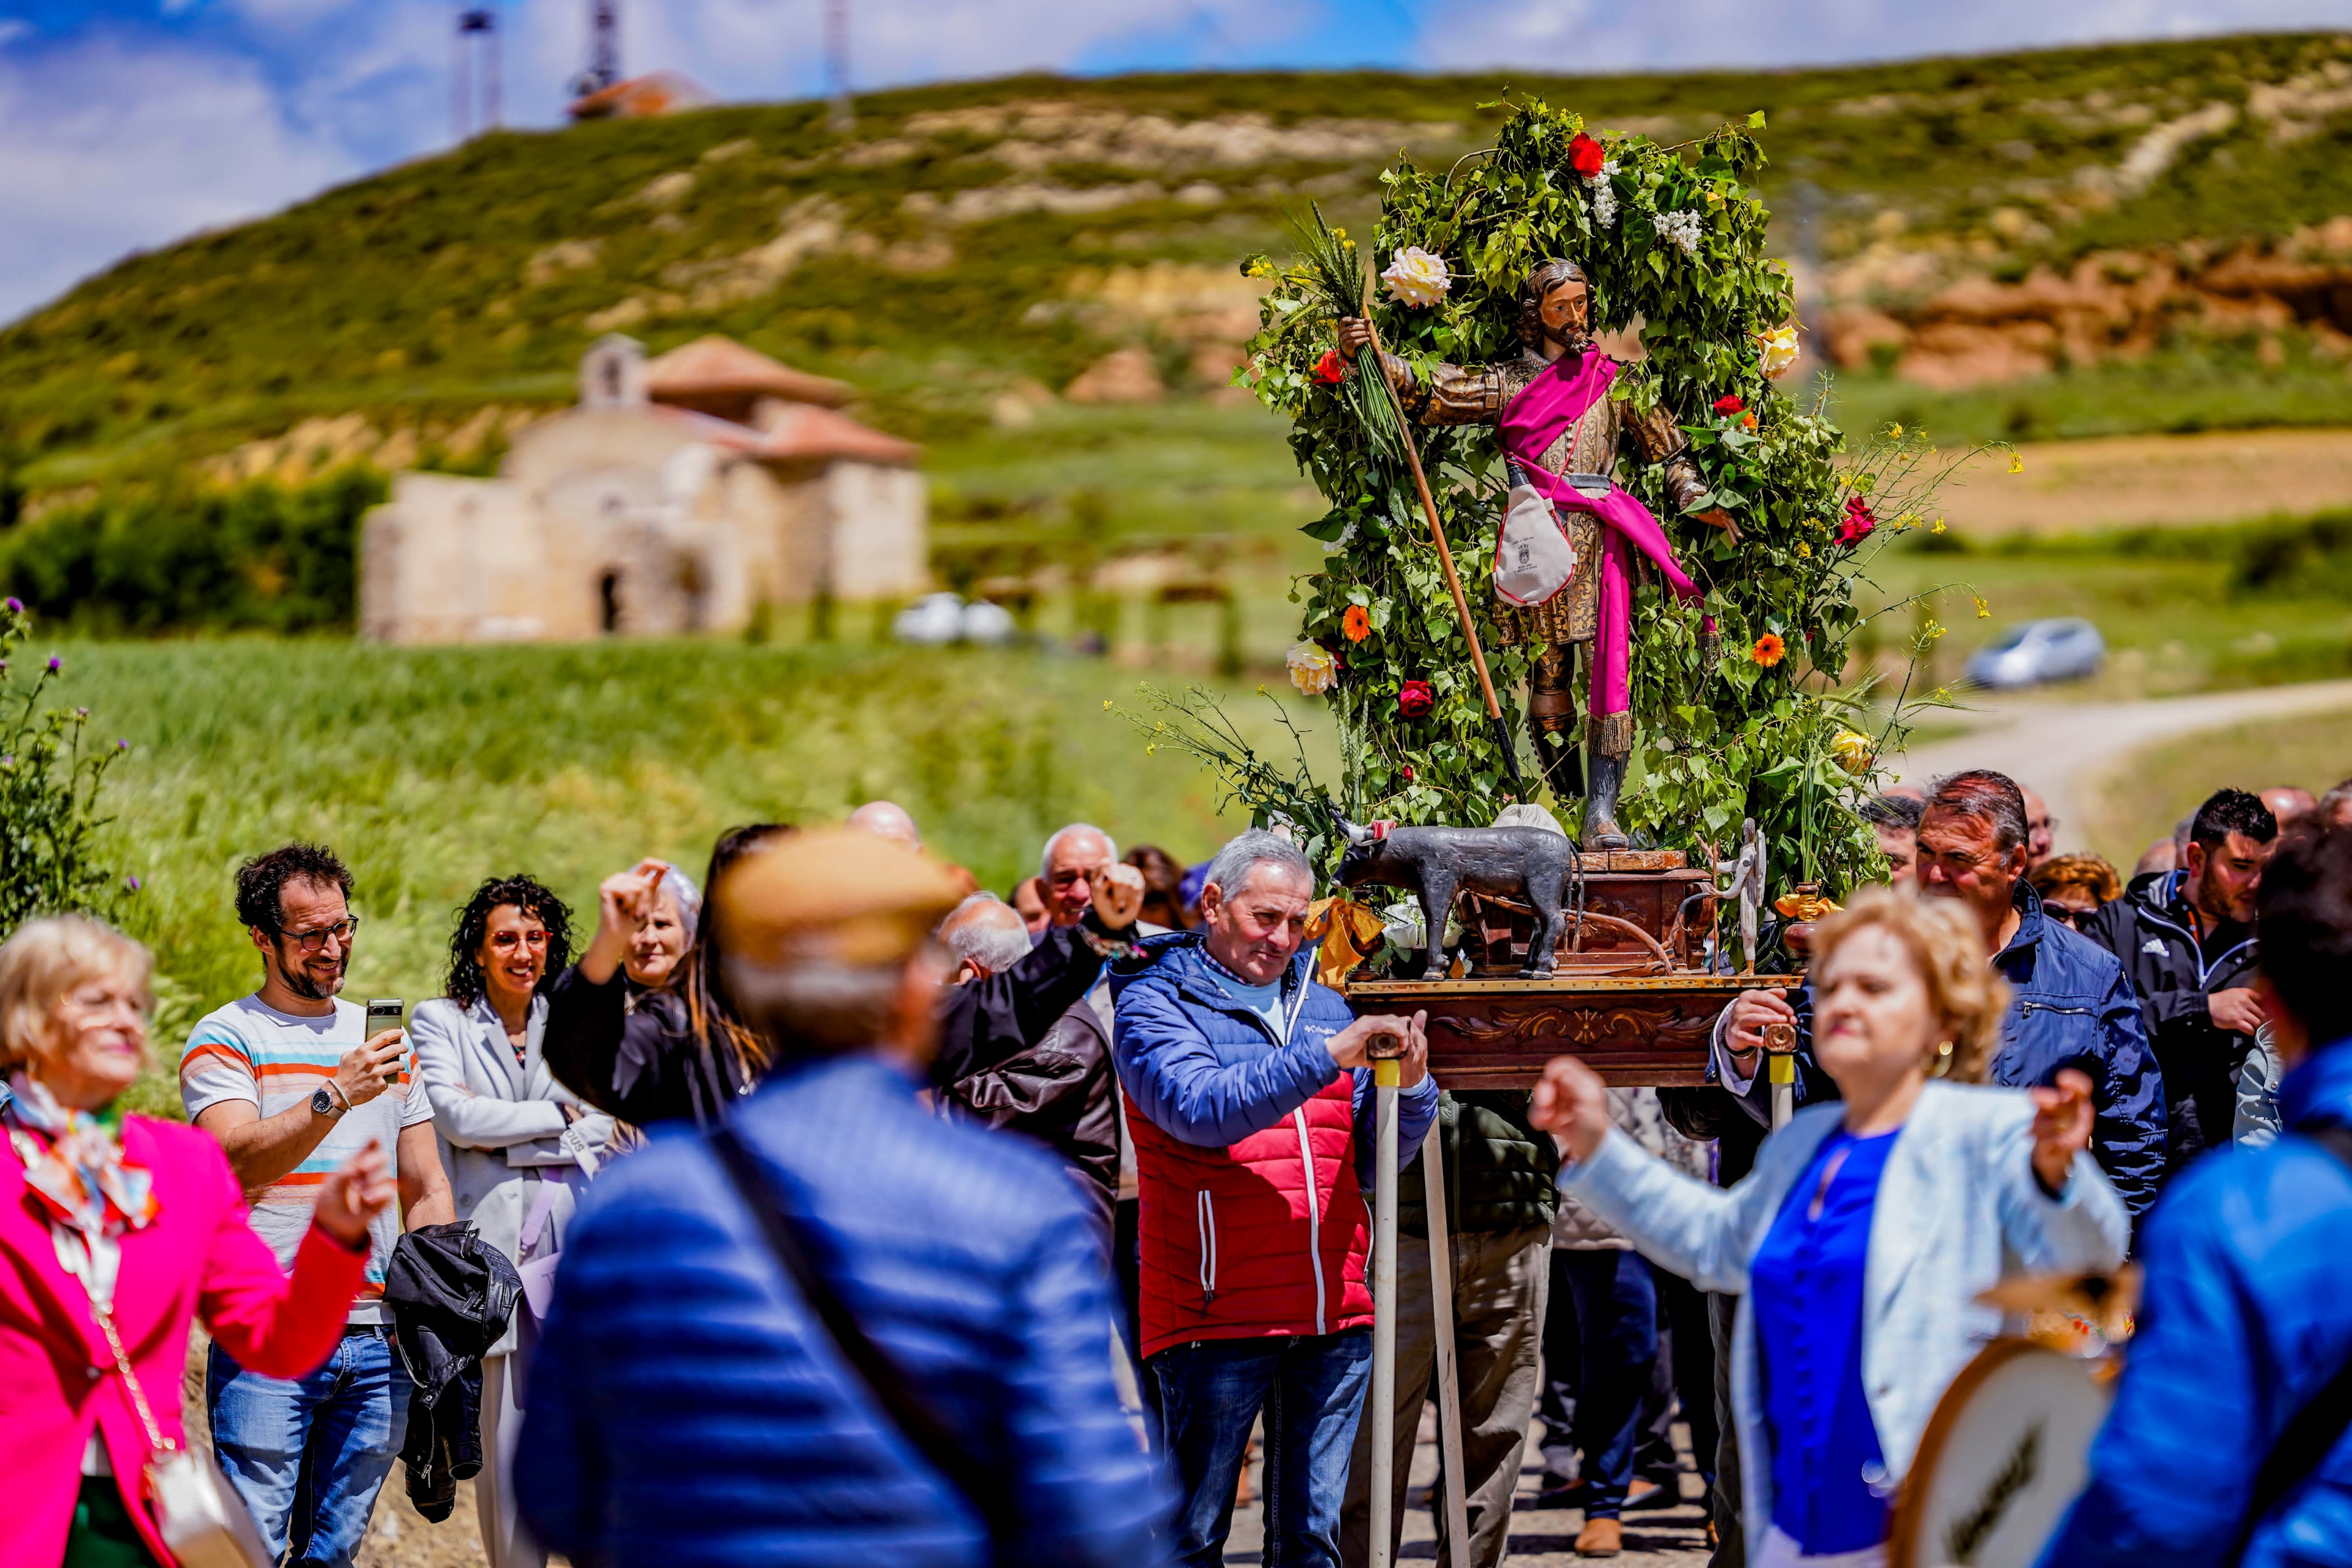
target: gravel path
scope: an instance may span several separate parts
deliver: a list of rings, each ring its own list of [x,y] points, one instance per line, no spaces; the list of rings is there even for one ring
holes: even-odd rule
[[[1976,726],[1966,735],[1934,742],[1892,762],[1901,780],[1923,784],[1938,773],[1971,767],[1997,768],[2041,793],[2058,822],[2056,848],[2061,852],[2086,849],[2087,805],[2097,795],[2103,777],[2145,746],[2198,731],[2242,723],[2352,709],[2352,679],[2129,702],[2069,703],[2041,697],[1978,694],[1976,711],[1959,716]]]

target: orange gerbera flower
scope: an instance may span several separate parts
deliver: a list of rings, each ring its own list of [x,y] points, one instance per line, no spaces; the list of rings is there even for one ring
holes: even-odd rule
[[[1779,635],[1768,632],[1758,638],[1751,650],[1750,658],[1753,662],[1764,668],[1771,668],[1782,661],[1786,654],[1786,644]]]
[[[1350,642],[1360,643],[1370,635],[1371,627],[1367,609],[1360,605],[1350,605],[1344,613],[1342,626],[1343,633]]]

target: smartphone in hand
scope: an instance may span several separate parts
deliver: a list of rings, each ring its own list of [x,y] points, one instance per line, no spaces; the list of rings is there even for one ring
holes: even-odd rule
[[[366,1005],[366,1020],[362,1039],[371,1038],[386,1029],[402,1028],[404,1007],[404,1000],[396,998],[383,999],[370,999]],[[392,1070],[385,1078],[386,1087],[396,1086],[401,1069],[401,1058],[396,1058]],[[405,1043],[404,1038],[402,1057],[405,1058]]]

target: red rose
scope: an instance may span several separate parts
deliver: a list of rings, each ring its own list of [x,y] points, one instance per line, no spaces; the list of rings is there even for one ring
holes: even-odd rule
[[[1313,368],[1311,374],[1316,383],[1327,385],[1335,385],[1344,380],[1348,367],[1335,349],[1325,352]]]
[[[1580,132],[1573,139],[1568,150],[1568,160],[1570,166],[1580,176],[1590,178],[1601,173],[1606,161],[1606,153],[1601,143]]]
[[[1877,521],[1868,504],[1859,496],[1848,498],[1845,503],[1846,517],[1839,531],[1837,542],[1841,547],[1852,548],[1865,540],[1876,527]]]
[[[1713,406],[1715,411],[1720,415],[1728,416],[1741,414],[1745,409],[1744,400],[1735,395],[1727,395],[1715,401]]]
[[[1413,768],[1409,764],[1404,764],[1402,769],[1402,774],[1403,781],[1409,784],[1415,782],[1416,775]]]
[[[1418,679],[1403,681],[1399,692],[1398,702],[1400,713],[1407,719],[1416,719],[1428,715],[1434,704],[1434,691],[1428,681]]]

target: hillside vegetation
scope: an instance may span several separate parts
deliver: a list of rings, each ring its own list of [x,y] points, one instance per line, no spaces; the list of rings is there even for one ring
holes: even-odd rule
[[[602,331],[628,330],[658,350],[713,330],[862,387],[868,418],[935,444],[939,473],[995,466],[1000,432],[1033,426],[1059,405],[1206,392],[1223,384],[1256,310],[1234,258],[1286,239],[1287,216],[1313,196],[1342,220],[1370,212],[1380,170],[1402,153],[1434,167],[1484,146],[1504,94],[1580,108],[1595,125],[1680,138],[1760,108],[1769,116],[1763,190],[1840,362],[1850,418],[1931,417],[1998,436],[2344,419],[2352,409],[2339,360],[2352,312],[2352,38],[2313,35],[2244,37],[1788,73],[1553,79],[1362,74],[1022,78],[867,97],[852,134],[829,133],[815,103],[728,107],[664,119],[495,134],[331,192],[272,217],[126,259],[0,332],[0,521],[96,484],[206,470],[298,478],[339,460],[483,465],[517,417],[567,399],[577,353]],[[1086,447],[1094,426],[1079,409],[1052,426],[1056,452]]]

